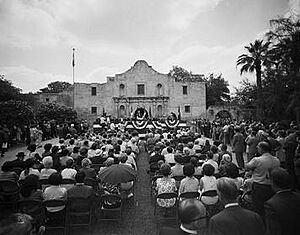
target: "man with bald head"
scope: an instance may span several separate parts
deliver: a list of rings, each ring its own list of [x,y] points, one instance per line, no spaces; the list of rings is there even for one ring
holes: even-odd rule
[[[209,235],[261,235],[265,233],[264,223],[259,215],[249,210],[243,208],[238,205],[237,200],[239,193],[238,189],[233,179],[224,177],[217,180],[217,190],[220,201],[224,205],[225,209],[211,218],[209,224]]]
[[[182,201],[181,201],[178,207],[178,215],[181,222],[181,224],[179,228],[169,228],[165,227],[161,229],[159,234],[162,235],[178,235],[199,234],[196,232],[203,230],[205,230],[207,226],[207,216],[205,207],[202,203],[202,202],[196,199],[186,199]]]

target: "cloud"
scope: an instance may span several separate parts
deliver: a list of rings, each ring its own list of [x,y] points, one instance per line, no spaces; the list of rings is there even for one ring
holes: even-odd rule
[[[53,46],[60,42],[79,46],[90,45],[95,48],[95,44],[99,47],[105,48],[109,45],[120,46],[120,45],[133,48],[142,48],[150,45],[158,47],[163,43],[167,44],[175,40],[180,31],[187,27],[192,20],[196,17],[199,12],[210,10],[215,7],[222,0],[204,0],[200,1],[188,0],[167,0],[163,1],[157,0],[124,0],[120,1],[108,0],[103,0],[99,1],[93,0],[67,0],[61,1],[47,0],[0,0],[0,11],[1,15],[0,27],[2,34],[0,43],[8,43],[16,47],[29,48],[36,45]]]
[[[165,60],[160,67],[163,68],[170,68],[174,65],[178,65],[192,72],[201,74],[208,75],[209,73],[222,74],[225,79],[229,82],[232,93],[234,91],[232,87],[237,87],[242,79],[239,72],[238,68],[236,68],[236,62],[237,58],[240,54],[244,53],[244,46],[248,44],[248,42],[243,42],[230,47],[226,46],[216,46],[210,47],[208,46],[194,45],[187,48],[175,55]],[[244,75],[248,77],[252,80],[253,76],[249,74]]]
[[[34,92],[39,91],[39,89],[46,87],[47,84],[54,81],[63,81],[70,82],[71,84],[70,78],[63,75],[47,73],[42,73],[36,70],[34,70],[24,66],[13,66],[9,67],[0,67],[1,73],[2,74],[6,76],[4,77],[8,80],[12,80],[14,86],[18,87],[22,89],[22,92]]]
[[[287,17],[292,16],[297,18],[298,20],[300,16],[300,0],[289,0],[287,13],[284,15]]]

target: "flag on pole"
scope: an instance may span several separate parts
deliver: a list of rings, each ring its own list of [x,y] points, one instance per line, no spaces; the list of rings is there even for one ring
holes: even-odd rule
[[[75,67],[75,59],[74,55],[75,51],[75,48],[73,48],[73,53],[72,66]]]

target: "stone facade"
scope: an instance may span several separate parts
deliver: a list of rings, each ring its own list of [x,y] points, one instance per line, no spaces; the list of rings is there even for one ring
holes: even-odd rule
[[[69,89],[69,90],[58,93],[48,93],[44,92],[38,93],[36,95],[37,101],[40,103],[50,103],[54,102],[68,107],[73,107],[73,89]]]
[[[179,111],[182,119],[192,119],[201,117],[205,117],[206,111],[206,95],[205,82],[201,81],[178,81],[168,75],[157,72],[152,67],[148,65],[146,61],[140,60],[135,63],[129,70],[121,74],[117,74],[113,77],[107,77],[107,82],[102,84],[98,83],[75,83],[74,90],[74,107],[77,112],[79,117],[90,120],[94,120],[104,113],[113,117],[130,117],[137,108],[142,107],[146,109],[151,117],[166,117],[172,112],[178,116]]]

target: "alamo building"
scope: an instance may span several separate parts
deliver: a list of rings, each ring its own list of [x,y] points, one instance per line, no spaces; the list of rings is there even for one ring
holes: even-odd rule
[[[70,91],[59,94],[48,94],[46,93],[40,94],[39,102],[57,102],[69,106],[74,106],[79,118],[92,122],[104,114],[113,118],[130,118],[134,112],[140,108],[146,109],[151,118],[165,118],[172,113],[184,120],[198,119],[206,116],[206,91],[205,82],[200,79],[190,79],[180,80],[162,73],[156,71],[143,60],[138,60],[130,69],[123,73],[117,74],[113,77],[107,77],[107,83],[74,83],[74,93]]]

